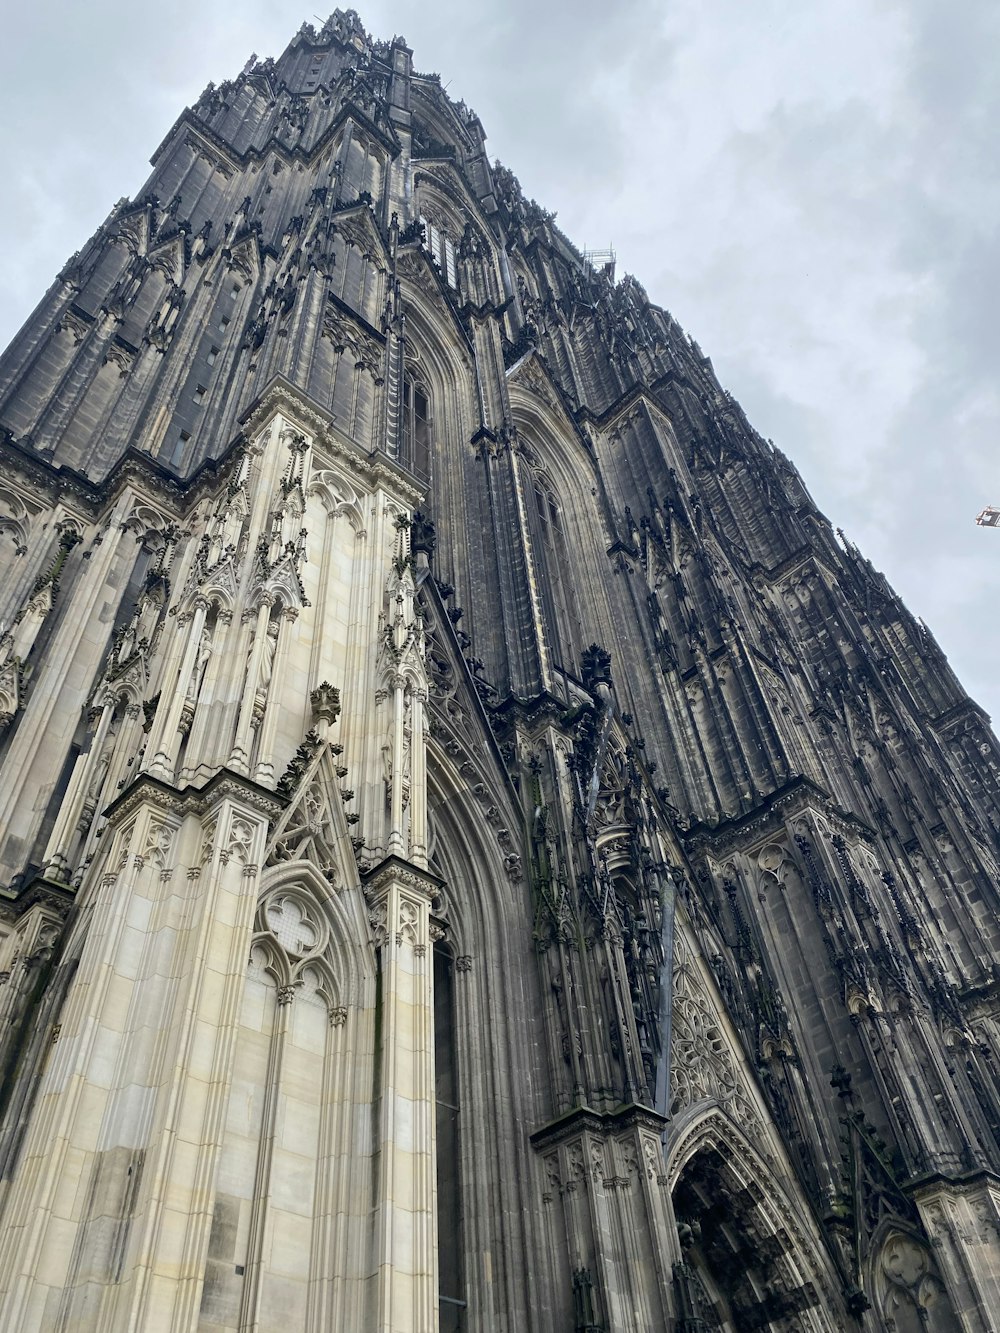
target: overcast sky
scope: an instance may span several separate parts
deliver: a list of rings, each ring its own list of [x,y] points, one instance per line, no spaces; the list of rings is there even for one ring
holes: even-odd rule
[[[997,127],[1000,123],[1000,6],[990,0],[615,0],[433,0],[425,5],[373,0],[358,11],[375,37],[406,36],[418,71],[439,71],[451,94],[479,112],[491,147],[577,244],[617,250],[619,276],[628,271],[696,337],[759,430],[792,456],[823,511],[863,548],[935,633],[969,691],[998,719],[1000,532],[976,527],[975,513],[1000,499],[995,453],[1000,431],[1000,259]],[[168,5],[112,0],[6,5],[0,66],[0,237],[0,344],[23,322],[63,262],[87,238],[119,197],[140,191],[151,154],[176,117],[207,83],[236,75],[251,53],[277,56],[313,8],[280,0],[174,0]]]

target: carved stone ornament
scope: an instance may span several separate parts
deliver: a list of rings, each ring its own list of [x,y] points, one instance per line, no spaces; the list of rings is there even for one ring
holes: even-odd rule
[[[761,1141],[764,1136],[763,1126],[741,1074],[721,1015],[700,975],[693,953],[683,934],[679,932],[675,941],[673,984],[674,989],[672,1018],[670,1086],[670,1115],[675,1118],[689,1107],[710,1100],[718,1102],[735,1121]]]
[[[372,906],[369,912],[369,921],[372,933],[373,942],[377,950],[383,948],[388,942],[389,937],[388,926],[388,911],[386,901],[381,901]]]
[[[882,1313],[892,1327],[910,1327],[912,1321],[919,1321],[918,1326],[926,1326],[933,1318],[933,1311],[942,1301],[944,1291],[931,1251],[913,1236],[897,1232],[887,1238],[878,1257],[875,1276]]]
[[[399,913],[396,934],[396,941],[398,945],[407,944],[413,947],[420,944],[420,907],[413,902],[401,897],[399,905]]]
[[[337,720],[341,711],[340,691],[325,680],[310,693],[313,721],[325,721],[331,724]]]

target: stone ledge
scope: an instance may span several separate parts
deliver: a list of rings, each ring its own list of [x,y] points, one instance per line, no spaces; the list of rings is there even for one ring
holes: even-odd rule
[[[577,1107],[552,1121],[530,1135],[529,1141],[538,1152],[575,1137],[586,1131],[605,1136],[638,1126],[650,1129],[661,1135],[669,1120],[657,1112],[653,1108],[632,1103],[622,1105],[609,1112],[599,1112],[588,1106]]]

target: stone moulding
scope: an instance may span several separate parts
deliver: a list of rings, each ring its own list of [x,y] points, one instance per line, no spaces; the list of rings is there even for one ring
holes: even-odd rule
[[[362,883],[367,901],[372,902],[382,894],[391,884],[395,883],[428,895],[432,900],[445,885],[443,880],[436,875],[394,855],[389,855],[362,875]]]
[[[287,802],[270,790],[231,770],[222,768],[200,787],[188,784],[182,788],[176,788],[148,774],[143,774],[103,812],[109,824],[120,824],[131,814],[146,803],[182,816],[190,813],[202,814],[226,798],[235,798],[248,804],[261,814],[272,820],[280,814]]]
[[[703,824],[695,824],[684,837],[685,845],[690,853],[707,851],[716,856],[724,856],[733,851],[744,850],[769,836],[789,818],[812,808],[817,808],[839,832],[853,839],[860,838],[871,845],[875,839],[875,831],[867,824],[834,805],[829,794],[806,778],[799,776],[773,795],[762,799],[758,807],[739,818],[725,821],[714,827]]]
[[[578,1136],[585,1131],[600,1135],[616,1134],[633,1127],[642,1127],[662,1135],[670,1121],[652,1108],[636,1104],[622,1106],[610,1112],[600,1112],[586,1106],[575,1108],[536,1131],[530,1137],[531,1146],[540,1152]]]

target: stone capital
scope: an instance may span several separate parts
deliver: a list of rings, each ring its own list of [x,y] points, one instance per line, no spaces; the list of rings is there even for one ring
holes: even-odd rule
[[[423,898],[429,906],[444,886],[444,882],[431,872],[394,855],[390,855],[366,872],[362,879],[365,896],[370,904],[385,898],[393,887],[397,887],[410,897]]]

